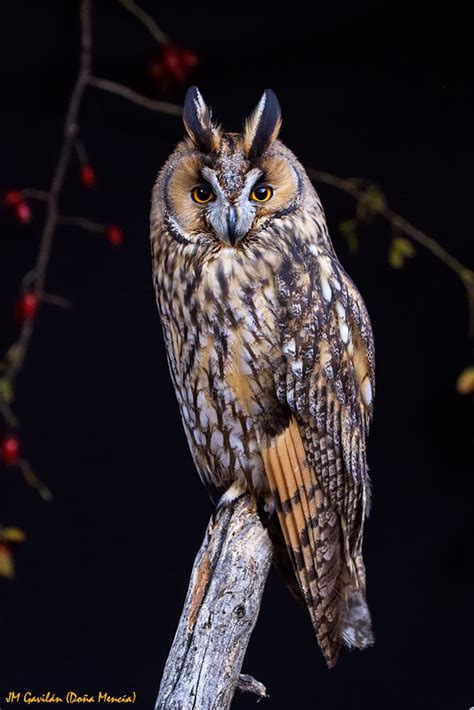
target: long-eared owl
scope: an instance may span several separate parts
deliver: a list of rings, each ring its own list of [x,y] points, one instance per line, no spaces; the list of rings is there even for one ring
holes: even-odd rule
[[[151,233],[154,281],[171,373],[189,445],[201,479],[214,494],[230,496],[247,488],[265,513],[275,541],[280,540],[280,566],[292,571],[293,583],[306,606],[328,666],[334,665],[342,643],[362,649],[372,642],[370,614],[365,599],[365,571],[362,556],[363,527],[369,504],[369,484],[366,460],[366,438],[372,413],[374,386],[374,345],[369,318],[360,294],[338,261],[330,240],[321,203],[305,171],[292,152],[278,140],[281,123],[280,105],[274,93],[267,89],[240,133],[225,133],[216,125],[198,89],[191,87],[185,99],[184,122],[187,134],[160,171],[152,196]]]

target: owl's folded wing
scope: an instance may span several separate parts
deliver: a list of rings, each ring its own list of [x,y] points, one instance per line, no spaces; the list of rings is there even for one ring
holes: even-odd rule
[[[297,578],[315,628],[317,638],[329,666],[334,665],[342,642],[361,649],[372,642],[370,617],[365,600],[365,575],[361,550],[364,517],[367,511],[369,493],[365,441],[371,416],[374,385],[374,354],[370,321],[359,293],[333,256],[329,254],[315,256],[308,252],[298,257],[285,259],[277,279],[279,319],[284,357],[282,368],[276,375],[277,397],[292,413],[285,430],[262,440],[262,451],[266,473],[276,501],[279,519]]]

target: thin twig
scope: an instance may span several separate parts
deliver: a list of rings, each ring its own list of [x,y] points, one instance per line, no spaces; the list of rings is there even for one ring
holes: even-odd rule
[[[122,6],[128,10],[133,15],[145,26],[157,42],[159,44],[164,44],[168,42],[168,37],[161,29],[153,18],[132,0],[118,0]]]
[[[49,196],[49,192],[39,190],[32,188],[26,188],[21,190],[22,197],[29,199],[34,199],[40,201],[47,201]]]
[[[142,95],[134,91],[128,87],[119,83],[110,80],[97,77],[90,77],[89,81],[89,85],[106,92],[117,95],[131,102],[153,111],[175,116],[182,116],[182,107],[173,103],[152,99]]]
[[[19,420],[12,411],[10,405],[0,395],[0,412],[4,420],[10,427],[15,428],[18,424]]]
[[[25,274],[22,280],[22,284],[23,290],[30,290],[31,285],[34,281],[35,275],[35,268],[33,268]]]
[[[59,216],[58,219],[58,224],[66,226],[76,226],[81,228],[85,230],[97,233],[101,233],[106,232],[107,226],[103,224],[94,222],[85,218],[74,216]]]
[[[17,463],[17,464],[27,484],[34,488],[46,502],[50,502],[53,500],[53,496],[50,490],[39,478],[34,472],[30,464],[27,460],[20,458]]]
[[[84,144],[79,139],[75,139],[75,148],[78,158],[80,165],[85,165],[89,164],[89,160],[85,148]]]
[[[68,310],[72,308],[72,303],[70,300],[58,295],[46,293],[43,293],[41,297],[41,302],[44,303]]]
[[[40,298],[44,290],[50,255],[58,219],[58,204],[78,129],[77,120],[82,99],[89,82],[91,71],[92,45],[91,16],[91,6],[92,0],[81,0],[80,10],[81,28],[81,46],[79,71],[69,104],[64,127],[63,139],[50,188],[48,192],[46,218],[42,234],[36,263],[34,267],[34,293]],[[18,340],[10,350],[8,373],[9,380],[13,382],[21,368],[27,354],[33,331],[35,319],[31,318],[24,323]]]

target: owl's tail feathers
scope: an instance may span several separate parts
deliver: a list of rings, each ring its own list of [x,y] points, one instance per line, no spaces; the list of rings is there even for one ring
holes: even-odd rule
[[[342,643],[354,647],[363,648],[371,642],[370,617],[363,593],[353,582],[344,558],[341,526],[336,512],[327,505],[316,477],[308,465],[297,421],[293,418],[284,431],[262,442],[262,455],[268,481],[276,502],[278,516],[294,571],[320,646],[328,667],[333,667],[337,660]]]

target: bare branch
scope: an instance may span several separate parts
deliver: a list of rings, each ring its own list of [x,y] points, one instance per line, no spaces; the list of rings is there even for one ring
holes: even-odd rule
[[[404,234],[426,249],[449,268],[456,273],[466,289],[469,308],[469,325],[470,333],[474,333],[474,272],[463,265],[459,260],[454,257],[434,239],[421,230],[415,227],[404,218],[389,207],[384,203],[378,206],[377,212],[390,223],[394,231]],[[366,190],[361,180],[342,178],[307,166],[307,172],[311,179],[333,187],[348,194],[359,203],[364,200]]]
[[[61,308],[68,310],[72,308],[72,303],[70,300],[58,295],[46,293],[41,294],[41,302]]]
[[[118,0],[118,2],[140,21],[147,29],[157,42],[159,44],[164,44],[168,42],[168,37],[161,29],[153,18],[132,0]]]
[[[256,622],[272,556],[272,545],[256,511],[254,502],[248,493],[220,507],[210,522],[202,545],[195,560],[190,583],[181,618],[165,668],[155,710],[190,710],[195,707],[204,710],[226,710],[230,706],[236,687],[263,697],[267,694],[264,686],[249,676],[240,676],[241,665],[252,632]]]
[[[11,408],[9,403],[5,401],[0,391],[0,412],[3,418],[8,425],[13,428],[18,426],[19,421],[13,412]],[[3,377],[0,381],[0,384],[3,380]]]
[[[50,490],[39,478],[34,472],[29,462],[25,459],[22,458],[18,460],[18,466],[27,484],[36,490],[45,502],[52,502],[53,496]]]
[[[74,145],[80,165],[85,165],[89,164],[88,156],[83,142],[76,138]]]
[[[85,230],[97,233],[102,233],[106,231],[107,227],[106,225],[89,220],[85,218],[73,216],[62,216],[58,218],[58,224],[66,226],[76,226],[81,228]]]
[[[22,286],[24,290],[30,290],[31,285],[34,281],[35,277],[35,268],[33,268],[24,275],[22,279]]]
[[[89,82],[91,70],[92,46],[91,15],[91,8],[92,0],[81,0],[80,10],[81,26],[81,47],[79,71],[69,104],[64,127],[63,138],[51,185],[47,195],[47,207],[46,218],[41,237],[37,260],[33,269],[34,293],[40,298],[44,290],[52,245],[56,230],[58,218],[58,204],[78,129],[77,122],[82,99]],[[13,382],[22,366],[27,353],[33,332],[35,319],[28,319],[23,325],[19,338],[10,351],[8,374],[9,379]]]
[[[460,262],[443,248],[437,241],[409,223],[405,218],[395,212],[387,206],[382,206],[378,212],[398,230],[404,233],[414,241],[423,246],[458,275],[463,282],[468,282],[474,284],[474,273],[468,269]],[[326,172],[307,167],[307,171],[309,176],[316,181],[332,186],[350,195],[357,201],[359,201],[364,198],[364,190],[357,186],[357,181],[338,177]]]
[[[36,273],[35,291],[39,292],[43,291],[52,243],[57,221],[59,195],[63,186],[66,172],[74,145],[78,129],[77,120],[82,97],[88,85],[91,68],[92,36],[91,27],[91,0],[81,0],[81,49],[79,74],[74,87],[69,106],[64,127],[63,142],[49,193],[47,217],[41,241]]]
[[[182,116],[182,107],[178,105],[169,102],[151,99],[136,92],[124,85],[110,80],[97,77],[91,77],[89,81],[89,85],[103,91],[117,95],[133,103],[153,111],[175,116]]]
[[[39,190],[32,188],[26,188],[21,190],[21,194],[24,198],[29,199],[34,199],[40,201],[48,201],[49,193],[45,191]]]

